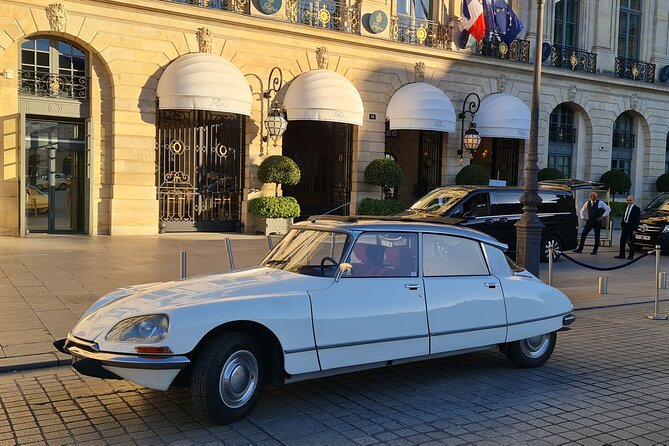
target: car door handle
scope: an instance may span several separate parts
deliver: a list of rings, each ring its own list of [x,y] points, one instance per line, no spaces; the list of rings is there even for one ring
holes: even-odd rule
[[[405,288],[411,291],[417,291],[421,286],[422,285],[416,284],[405,284]]]
[[[494,223],[494,219],[490,218],[488,219],[483,220],[486,222],[484,223],[490,224]]]
[[[488,288],[496,288],[497,284],[495,283],[485,283],[484,286]]]
[[[499,222],[501,223],[505,223],[509,220],[506,218],[500,218]]]

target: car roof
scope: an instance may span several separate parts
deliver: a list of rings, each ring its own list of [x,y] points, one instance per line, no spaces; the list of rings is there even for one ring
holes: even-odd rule
[[[298,228],[311,229],[355,231],[377,231],[428,232],[470,238],[505,250],[509,247],[505,244],[500,242],[488,234],[472,229],[455,225],[460,219],[441,217],[425,213],[415,213],[410,215],[394,216],[337,216],[333,215],[319,216],[311,216],[308,220],[297,223],[292,227]]]
[[[430,194],[437,190],[448,190],[462,193],[463,195],[473,191],[524,191],[523,186],[502,186],[480,185],[459,185],[455,186],[444,186],[436,188],[427,193]],[[570,192],[571,188],[567,185],[556,183],[539,183],[538,191],[547,191],[545,190]]]

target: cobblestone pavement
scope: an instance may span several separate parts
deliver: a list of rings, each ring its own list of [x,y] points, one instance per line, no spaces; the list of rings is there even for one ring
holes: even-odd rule
[[[572,331],[560,333],[556,351],[548,363],[537,369],[522,370],[514,367],[496,350],[265,389],[264,397],[249,418],[228,426],[215,426],[195,415],[187,390],[162,392],[150,390],[121,381],[106,381],[78,376],[69,366],[0,375],[0,444],[172,444],[176,445],[213,444],[305,445],[436,444],[500,444],[669,445],[669,322],[645,320],[644,316],[653,309],[644,304],[614,308],[580,311]]]

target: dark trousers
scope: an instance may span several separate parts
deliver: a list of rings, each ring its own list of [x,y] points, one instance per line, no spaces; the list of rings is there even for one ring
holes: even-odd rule
[[[620,249],[619,256],[624,257],[625,247],[627,241],[629,240],[630,246],[629,257],[633,257],[635,250],[635,239],[632,228],[622,228],[621,232],[620,243]]]
[[[592,252],[596,253],[598,249],[600,241],[600,236],[601,222],[598,220],[587,220],[581,235],[580,242],[578,249],[582,250],[587,236],[592,229],[594,229],[595,240],[595,244]]]

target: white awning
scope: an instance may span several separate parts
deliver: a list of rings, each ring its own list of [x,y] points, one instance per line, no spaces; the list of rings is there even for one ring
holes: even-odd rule
[[[454,108],[450,100],[443,91],[427,83],[419,82],[405,85],[400,88],[393,94],[387,107],[386,115],[390,122],[390,130],[399,129],[430,130],[455,133],[456,116]]]
[[[477,125],[477,130],[481,137],[490,137],[520,139],[525,139],[529,138],[531,114],[527,105],[520,99],[512,95],[504,93],[496,93],[487,96],[481,100],[479,110],[475,116],[474,121]]]
[[[168,65],[159,79],[156,93],[159,99],[159,109],[176,109],[217,111],[250,116],[252,105],[252,97],[250,87],[240,70],[227,60],[219,56],[207,53],[190,53],[181,56]]]
[[[288,121],[301,120],[324,121],[346,123],[362,126],[364,110],[362,100],[359,93],[350,81],[341,75],[327,70],[313,70],[300,75],[292,81],[285,94],[284,101]]]

